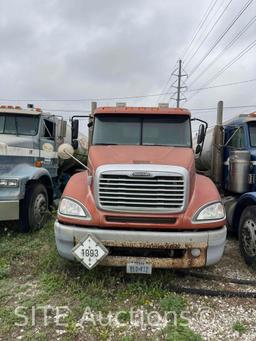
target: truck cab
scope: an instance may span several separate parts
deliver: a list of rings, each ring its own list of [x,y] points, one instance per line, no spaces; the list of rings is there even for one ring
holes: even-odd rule
[[[26,232],[32,229],[42,227],[47,218],[47,213],[55,197],[59,195],[58,190],[58,179],[59,163],[57,153],[57,149],[60,144],[64,142],[66,123],[62,118],[52,115],[30,105],[26,109],[16,106],[2,106],[0,108],[0,225],[7,221],[19,221],[21,231]]]
[[[256,112],[248,115],[241,115],[235,118],[231,121],[226,122],[224,125],[224,129],[225,133],[224,138],[224,179],[226,191],[227,189],[232,188],[232,184],[230,184],[230,177],[228,177],[228,168],[232,154],[235,150],[240,151],[245,151],[244,155],[249,156],[250,166],[247,170],[248,170],[248,177],[250,173],[250,179],[244,183],[244,187],[240,189],[239,193],[256,190],[255,176],[252,174],[256,174]],[[242,179],[240,178],[238,183],[242,184]]]
[[[239,238],[240,249],[247,263],[251,264],[256,262],[256,113],[252,113],[248,115],[241,115],[224,124],[224,147],[224,184],[225,192],[231,194],[231,198],[227,199],[227,214],[230,227],[238,234]]]
[[[226,210],[228,226],[232,232],[238,236],[240,249],[246,263],[250,265],[256,263],[256,113],[240,115],[222,123],[222,115],[218,118],[216,127],[207,132],[203,147],[199,148],[199,152],[196,158],[196,162],[197,170],[206,174],[211,177],[218,187]]]
[[[72,260],[78,260],[89,269],[97,265],[126,267],[127,272],[138,272],[149,271],[153,268],[181,268],[200,267],[213,264],[219,261],[223,253],[226,235],[225,214],[218,191],[212,181],[204,176],[196,174],[191,134],[191,116],[189,110],[164,107],[134,107],[119,106],[96,108],[90,117],[89,128],[89,146],[87,170],[71,177],[62,195],[55,224],[55,235],[58,252],[62,257]]]

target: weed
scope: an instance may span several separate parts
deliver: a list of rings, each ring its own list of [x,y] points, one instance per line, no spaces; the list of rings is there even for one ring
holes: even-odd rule
[[[185,308],[186,304],[184,299],[180,296],[176,294],[172,293],[168,293],[165,297],[161,299],[159,303],[161,308],[164,312],[172,311],[177,313],[178,315]]]
[[[186,326],[183,325],[179,323],[177,325],[169,324],[163,331],[164,339],[168,341],[203,341],[202,337],[194,332]]]
[[[237,331],[238,332],[240,336],[247,331],[247,326],[241,322],[240,321],[236,321],[233,325],[232,327],[233,331]]]

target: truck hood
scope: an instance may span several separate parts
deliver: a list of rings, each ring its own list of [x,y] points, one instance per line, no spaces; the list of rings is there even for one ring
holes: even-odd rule
[[[6,176],[11,177],[16,176],[21,173],[17,171],[16,166],[23,163],[32,165],[34,163],[34,159],[33,154],[30,153],[34,151],[34,144],[33,137],[29,136],[21,136],[0,134],[0,176],[2,177]]]
[[[170,165],[183,167],[190,171],[194,168],[194,154],[191,148],[172,147],[152,146],[135,146],[137,145],[130,146],[122,145],[114,146],[108,145],[110,146],[91,146],[89,152],[88,161],[91,168],[94,172],[99,166],[107,164],[149,164]]]
[[[32,137],[30,136],[22,136],[10,135],[0,134],[0,155],[8,155],[7,151],[7,147],[26,148],[34,149],[34,141]]]
[[[29,169],[34,166],[34,158],[32,157],[22,157],[6,156],[0,155],[0,178],[9,177],[13,177],[26,176],[26,172],[27,174]]]

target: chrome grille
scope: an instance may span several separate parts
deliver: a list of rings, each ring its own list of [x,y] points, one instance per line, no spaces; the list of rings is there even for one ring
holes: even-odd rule
[[[149,213],[166,212],[180,212],[183,210],[185,203],[185,188],[186,186],[184,174],[168,174],[161,175],[161,172],[150,172],[150,177],[144,176],[133,176],[131,172],[126,172],[129,174],[124,174],[125,172],[101,172],[99,175],[97,188],[98,202],[101,209],[112,211],[145,212]]]

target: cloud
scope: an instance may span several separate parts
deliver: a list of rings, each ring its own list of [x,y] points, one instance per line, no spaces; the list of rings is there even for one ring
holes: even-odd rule
[[[2,98],[27,99],[39,98],[37,99],[108,97],[137,95],[161,92],[169,77],[178,58],[182,56],[192,38],[197,27],[210,2],[182,0],[178,1],[158,0],[103,1],[65,0],[40,1],[36,0],[10,0],[0,2],[0,40],[1,44],[0,59],[0,90]],[[231,87],[202,91],[187,103],[186,107],[208,107],[216,104],[219,99],[223,99],[228,105],[243,104],[252,101],[254,94],[252,84],[239,87]],[[251,27],[231,49],[225,52],[211,68],[207,68],[202,77],[192,86],[196,88],[203,84],[255,38],[255,25]],[[214,84],[243,80],[256,77],[254,65],[255,50],[253,50],[220,77]],[[183,65],[188,73],[193,69],[243,5],[236,3],[232,5],[206,40],[189,66]],[[250,19],[255,9],[254,4],[244,14],[207,59],[194,74],[199,74],[240,30]],[[43,107],[70,109],[87,109],[90,103],[42,102],[36,101]],[[129,101],[131,104],[146,105],[156,105],[157,97],[140,100]],[[207,24],[201,32],[203,38],[211,26]],[[192,48],[196,49],[200,41],[192,43]],[[216,17],[213,11],[212,24]],[[223,7],[227,2],[218,4]]]

